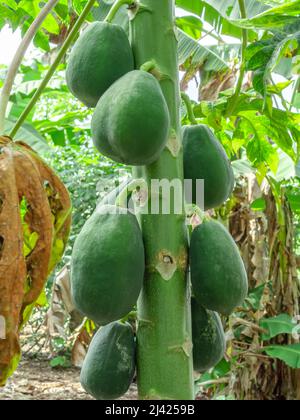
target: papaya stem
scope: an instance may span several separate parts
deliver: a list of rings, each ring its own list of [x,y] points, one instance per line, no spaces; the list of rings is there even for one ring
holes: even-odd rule
[[[180,97],[178,63],[178,46],[175,34],[175,0],[142,0],[143,6],[152,13],[136,13],[130,22],[131,41],[137,68],[150,61],[155,61],[163,76],[158,79],[169,109],[171,126],[169,143],[154,164],[133,169],[135,178],[142,178],[147,182],[150,193],[145,211],[140,212],[138,216],[144,239],[146,258],[146,268],[143,286],[138,302],[137,355],[137,370],[139,398],[146,400],[153,399],[170,400],[194,400],[193,363],[192,353],[188,351],[191,338],[190,284],[187,276],[188,248],[184,209],[176,213],[176,197],[184,201],[183,190],[170,196],[170,210],[167,215],[163,213],[164,195],[159,191],[153,192],[152,182],[158,180],[179,181],[183,186],[183,150],[181,146],[182,140],[180,121]],[[158,212],[152,210],[158,202]]]
[[[136,2],[136,0],[117,0],[112,6],[109,13],[108,14],[105,19],[106,22],[111,23],[113,20],[119,9],[124,5],[133,6]]]
[[[157,65],[156,64],[154,60],[150,60],[152,61],[149,61],[143,64],[140,68],[140,70],[147,72],[150,72],[155,69]]]
[[[40,12],[29,28],[21,42],[18,48],[8,69],[7,75],[1,92],[0,103],[0,132],[4,131],[6,111],[13,86],[14,81],[18,72],[19,68],[29,46],[40,27],[43,22],[50,12],[55,6],[58,2],[58,0],[49,0],[46,5],[42,8]]]
[[[190,98],[189,97],[185,92],[181,92],[181,97],[185,104],[187,111],[188,117],[192,125],[197,125],[197,121],[195,117],[191,102]]]
[[[148,191],[148,186],[144,179],[142,178],[140,179],[136,179],[131,182],[121,191],[116,200],[116,204],[117,206],[127,208],[127,203],[129,195],[133,192],[138,189]]]
[[[66,53],[69,47],[72,43],[80,29],[87,16],[97,0],[89,0],[78,19],[73,27],[54,61],[40,85],[27,106],[17,121],[10,134],[10,137],[14,137],[30,113],[36,104],[44,90],[48,84],[55,72],[62,59]]]
[[[206,218],[205,213],[204,211],[200,209],[201,208],[196,205],[192,204],[186,204],[185,207],[185,209],[187,217],[197,216],[202,220],[204,220]]]

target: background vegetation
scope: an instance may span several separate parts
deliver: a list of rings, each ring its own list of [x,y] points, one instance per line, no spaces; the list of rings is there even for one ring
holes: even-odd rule
[[[236,185],[234,197],[213,214],[226,224],[240,247],[248,272],[251,290],[244,307],[224,322],[227,332],[228,345],[226,358],[213,371],[200,376],[198,383],[200,390],[215,398],[300,398],[300,347],[297,326],[299,319],[300,198],[299,182],[300,172],[299,158],[300,152],[300,86],[299,79],[300,57],[300,1],[237,0],[207,1],[177,0],[177,19],[182,90],[194,93],[193,110],[198,121],[211,127],[226,149],[235,169]],[[56,170],[70,190],[74,205],[73,228],[70,243],[60,269],[69,262],[72,245],[78,232],[95,207],[98,200],[115,185],[115,180],[126,177],[127,169],[99,155],[93,148],[90,138],[90,124],[91,112],[72,97],[65,84],[65,64],[63,61],[39,102],[19,132],[17,137],[34,147]],[[6,125],[8,131],[21,114],[32,97],[86,2],[79,0],[60,0],[54,10],[45,21],[34,40],[34,55],[23,62],[11,95]],[[8,0],[0,2],[0,31],[5,25],[24,34],[44,3],[37,0]],[[54,342],[52,349],[56,357],[54,363],[65,363],[67,359],[61,358],[71,341],[67,339]],[[89,16],[90,21],[103,19],[112,3],[110,0],[102,0]],[[46,310],[38,309],[33,320],[34,329],[41,324]],[[126,8],[117,14],[117,23],[125,25]],[[0,88],[6,73],[6,66],[0,66]],[[182,118],[183,124],[190,124],[183,105]],[[48,292],[53,284],[53,276],[49,281]]]

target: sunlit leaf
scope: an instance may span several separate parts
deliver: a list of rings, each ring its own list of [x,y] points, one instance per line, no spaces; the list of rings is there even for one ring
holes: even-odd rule
[[[29,145],[37,152],[43,154],[47,154],[51,153],[51,149],[46,141],[33,127],[28,124],[24,124],[18,132],[17,137],[18,140],[23,141]],[[6,120],[5,127],[5,134],[9,134],[10,130],[14,127],[14,122]]]
[[[294,344],[285,346],[275,345],[262,348],[264,352],[271,357],[278,359],[284,362],[290,367],[294,369],[299,369],[300,367],[300,344]]]
[[[184,16],[186,17],[181,17],[176,19],[176,26],[188,35],[198,41],[201,36],[202,32],[203,22],[198,18],[194,16]]]
[[[281,334],[292,334],[295,329],[298,323],[287,314],[281,314],[272,318],[264,318],[260,320],[260,327],[267,331],[262,334],[262,338],[265,342]]]
[[[252,202],[250,206],[251,210],[256,211],[264,211],[266,208],[266,202],[264,198],[258,198]]]

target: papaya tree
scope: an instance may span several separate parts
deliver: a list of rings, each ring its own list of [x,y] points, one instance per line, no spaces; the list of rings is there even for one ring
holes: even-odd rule
[[[67,71],[67,81],[75,96],[95,108],[92,120],[92,135],[95,147],[103,154],[118,162],[133,166],[133,180],[107,205],[99,206],[83,228],[75,243],[72,261],[72,292],[75,303],[82,312],[104,327],[100,329],[93,340],[82,370],[81,381],[86,390],[98,399],[117,398],[129,386],[133,373],[133,356],[129,330],[122,327],[118,320],[126,315],[137,299],[137,331],[136,335],[137,371],[139,396],[143,399],[194,399],[193,369],[201,371],[219,361],[225,350],[225,340],[221,320],[214,311],[229,315],[236,306],[241,305],[247,293],[247,279],[242,261],[236,246],[226,230],[218,223],[203,217],[197,205],[197,180],[202,179],[211,186],[205,199],[204,209],[208,209],[221,204],[231,194],[233,186],[233,172],[224,150],[210,131],[197,124],[188,98],[183,95],[193,127],[186,127],[184,134],[185,148],[182,144],[182,130],[180,122],[180,96],[178,66],[178,48],[175,24],[175,2],[171,0],[159,5],[152,0],[141,3],[132,1],[116,1],[104,22],[94,23],[79,37],[70,56]],[[184,151],[192,172],[191,215],[198,214],[200,220],[191,235],[190,261],[184,199]],[[118,7],[126,3],[128,7],[130,43],[125,39],[125,32],[111,22]],[[110,335],[112,343],[121,339],[128,334],[127,345],[111,354],[106,347]],[[130,192],[132,194],[139,223],[127,208]],[[191,285],[188,273],[190,266],[194,297],[193,312],[191,308]],[[102,381],[109,374],[109,366],[117,381]],[[166,191],[162,185],[165,181],[174,192]],[[96,91],[88,76],[94,81],[99,78]],[[233,262],[226,268],[224,264],[227,257]],[[112,51],[119,51],[123,47],[122,54],[113,55]],[[192,334],[192,317],[196,325]],[[152,187],[156,182],[160,187],[156,190]],[[202,256],[208,264],[200,264]],[[192,164],[195,157],[199,164]],[[213,259],[217,259],[215,270]],[[197,365],[192,362],[197,357]]]
[[[157,0],[118,0],[114,2],[100,2],[97,9],[95,1],[82,2],[77,19],[70,13],[70,29],[62,31],[65,36],[52,37],[52,41],[63,44],[40,87],[36,90],[17,122],[12,125],[10,136],[14,138],[30,113],[71,45],[76,38],[84,21],[96,19],[81,34],[67,58],[67,83],[71,92],[92,111],[84,111],[87,118],[93,113],[91,131],[95,147],[103,155],[119,163],[132,166],[132,179],[105,197],[84,226],[75,243],[72,261],[72,290],[74,302],[83,314],[101,326],[91,345],[82,369],[81,380],[85,389],[98,399],[113,399],[125,394],[137,370],[139,396],[143,399],[194,399],[194,373],[205,373],[222,359],[226,346],[223,326],[219,314],[228,317],[237,306],[239,311],[230,319],[230,324],[236,319],[245,326],[254,325],[244,317],[247,277],[239,252],[224,226],[211,219],[211,215],[222,220],[222,205],[232,193],[234,185],[234,173],[245,154],[261,183],[264,178],[272,184],[272,177],[278,168],[277,146],[296,163],[299,154],[295,147],[299,136],[297,117],[284,99],[282,92],[290,83],[276,84],[272,82],[272,75],[280,59],[297,56],[298,47],[297,22],[299,12],[297,2],[281,5],[268,1],[250,2],[226,0],[221,5],[213,0],[196,2],[167,0],[158,4]],[[198,38],[211,36],[224,46],[223,35],[237,37],[241,46],[240,62],[228,66],[225,48],[222,57],[216,48],[207,48]],[[26,46],[22,49],[9,72],[3,94],[0,116],[3,120],[11,85]],[[190,80],[200,74],[201,80],[199,91],[200,103],[193,103],[179,88],[186,89]],[[175,4],[193,15],[175,19]],[[27,43],[41,25],[44,14],[28,32]],[[204,180],[204,202],[198,201],[199,180]],[[186,179],[191,181],[191,194],[183,187]],[[132,322],[132,311],[137,303],[137,322]],[[272,104],[278,97],[286,111]],[[282,239],[281,245],[285,242],[285,228],[281,225]],[[185,73],[179,84],[179,66]],[[293,95],[296,102],[298,85]],[[227,156],[236,161],[233,166]],[[278,211],[282,202],[277,201]],[[281,258],[284,270],[285,259]]]

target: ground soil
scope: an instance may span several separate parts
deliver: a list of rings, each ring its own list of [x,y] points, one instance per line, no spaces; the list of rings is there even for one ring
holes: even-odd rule
[[[76,368],[51,368],[49,364],[49,360],[39,360],[24,358],[14,375],[8,382],[5,388],[0,389],[0,400],[91,400],[92,398],[85,393],[81,387],[79,381],[79,376],[80,370]],[[129,400],[133,400],[137,399],[137,393],[135,384],[133,384],[130,390],[122,399]]]

